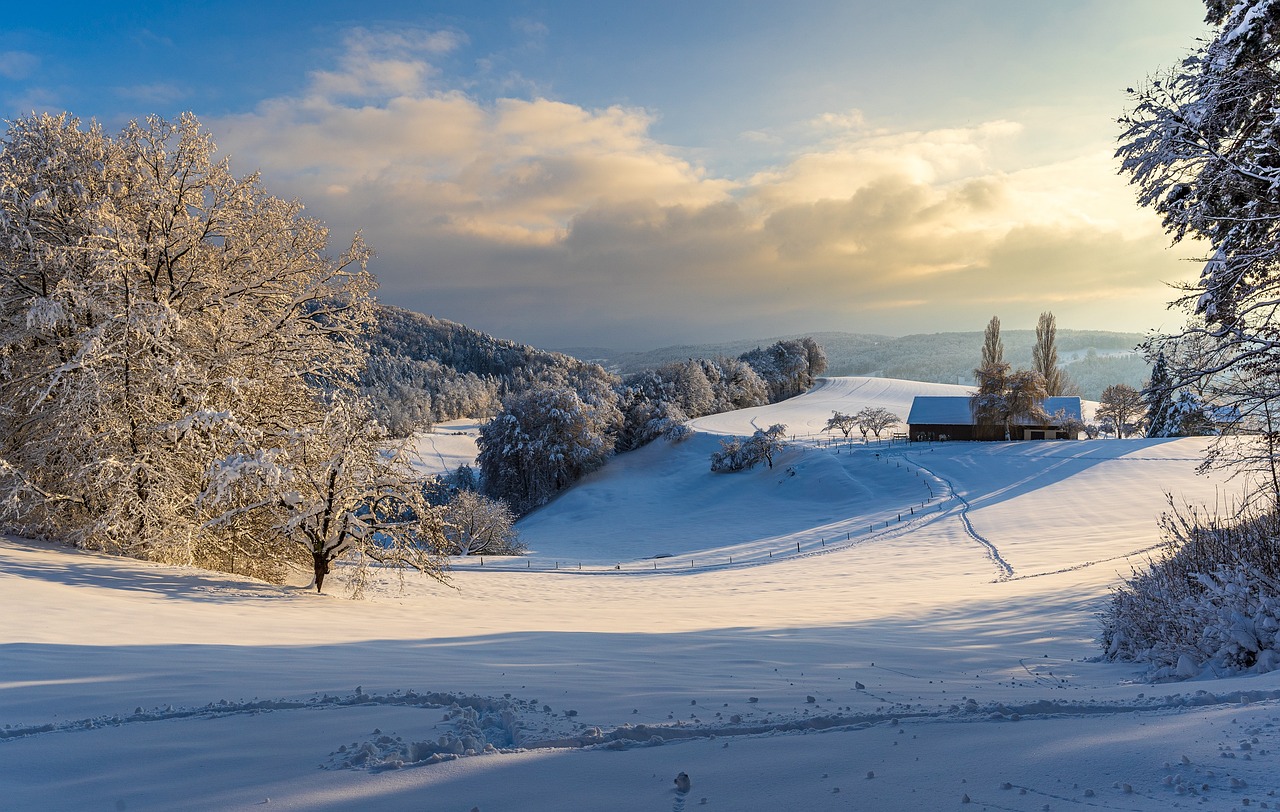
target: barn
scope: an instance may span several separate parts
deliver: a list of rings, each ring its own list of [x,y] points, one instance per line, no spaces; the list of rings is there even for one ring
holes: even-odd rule
[[[969,398],[965,396],[915,396],[908,417],[909,437],[913,441],[950,439],[955,440],[1004,440],[1003,427],[979,426],[975,424],[971,410]],[[1041,425],[1019,420],[1015,425],[1012,440],[1069,439],[1061,426],[1051,424]],[[1052,416],[1060,411],[1080,421],[1082,415],[1082,400],[1078,397],[1059,396],[1043,399],[1042,408]]]

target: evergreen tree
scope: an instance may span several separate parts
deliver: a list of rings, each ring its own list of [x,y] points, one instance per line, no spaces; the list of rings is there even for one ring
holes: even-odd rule
[[[1148,417],[1147,437],[1170,437],[1179,436],[1183,433],[1174,396],[1174,391],[1165,354],[1159,352],[1153,365],[1150,381],[1141,393]]]

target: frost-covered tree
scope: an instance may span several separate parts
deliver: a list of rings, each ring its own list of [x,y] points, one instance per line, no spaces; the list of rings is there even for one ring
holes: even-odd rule
[[[827,360],[824,350],[810,337],[800,339],[779,341],[767,348],[753,350],[741,355],[740,359],[751,365],[768,386],[770,401],[774,402],[800,394],[812,387],[815,381],[827,368]]]
[[[1191,389],[1219,408],[1234,410],[1245,425],[1268,426],[1276,409],[1277,388],[1257,383],[1280,380],[1280,328],[1275,305],[1280,292],[1280,115],[1280,9],[1273,0],[1206,0],[1206,21],[1212,28],[1210,35],[1174,69],[1132,92],[1133,110],[1120,120],[1124,128],[1118,152],[1122,170],[1137,188],[1138,202],[1157,211],[1175,243],[1190,237],[1208,244],[1208,258],[1198,279],[1186,286],[1178,303],[1190,316],[1186,329],[1154,340],[1154,350],[1201,345],[1196,364],[1174,364],[1174,386]],[[1258,433],[1217,443],[1211,462],[1261,471],[1268,483],[1272,452],[1263,427]],[[1275,504],[1280,505],[1280,490],[1263,484]]]
[[[430,506],[404,455],[385,451],[385,433],[370,417],[367,405],[344,394],[331,394],[310,417],[311,422],[295,425],[293,442],[278,448],[247,448],[215,462],[199,504],[214,514],[204,526],[240,534],[250,531],[278,546],[296,545],[310,558],[317,592],[321,591],[334,561],[345,558],[354,559],[352,590],[357,596],[362,591],[369,561],[399,567],[410,567],[444,581],[442,556],[445,547],[439,510]]]
[[[311,558],[264,511],[245,511],[212,522],[210,492],[228,489],[231,471],[252,472],[302,495],[301,479],[312,474],[307,461],[328,459],[325,416],[337,396],[350,392],[364,357],[358,342],[371,320],[373,280],[364,267],[370,252],[358,237],[337,257],[326,253],[327,230],[303,215],[301,205],[269,196],[254,175],[235,177],[225,161],[215,162],[213,142],[190,115],[173,124],[155,118],[132,123],[114,138],[69,116],[43,116],[14,120],[0,145],[0,524],[15,532],[65,539],[85,547],[272,578]],[[221,503],[219,517],[234,506]]]
[[[829,418],[825,426],[821,431],[829,431],[835,429],[840,430],[845,438],[849,437],[853,430],[859,427],[859,421],[857,416],[844,414],[838,411],[833,411],[833,416]]]
[[[741,471],[750,469],[765,461],[772,470],[774,457],[778,451],[785,447],[786,428],[785,424],[775,424],[766,429],[757,429],[751,437],[745,440],[736,437],[726,441],[721,441],[721,449],[711,454],[711,471],[720,473]]]
[[[463,489],[457,492],[443,510],[443,533],[447,552],[451,555],[520,555],[525,549],[518,539],[518,533],[514,527],[516,517],[511,508],[503,501],[488,498],[477,492]]]
[[[1050,417],[1050,425],[1056,426],[1062,433],[1066,435],[1066,439],[1077,440],[1083,432],[1093,440],[1094,435],[1090,433],[1090,426],[1079,418],[1063,409],[1057,409]]]
[[[1221,433],[1218,420],[1232,413],[1225,413],[1206,404],[1193,392],[1183,389],[1177,395],[1173,404],[1172,418],[1179,431],[1179,436],[1196,436],[1215,435]],[[1228,418],[1221,421],[1229,428],[1232,421]]]
[[[865,407],[855,415],[856,422],[865,437],[868,432],[874,433],[878,441],[883,430],[893,425],[900,423],[901,419],[894,413],[881,407]]]
[[[592,403],[584,400],[575,389],[544,386],[508,397],[501,412],[482,426],[477,442],[480,449],[478,460],[485,488],[490,495],[506,500],[520,514],[526,513],[546,503],[581,477],[602,465],[613,449],[620,416],[614,402]]]
[[[634,389],[628,388],[623,391],[619,404],[622,415],[622,422],[615,444],[615,450],[621,453],[637,449],[660,437],[676,442],[687,438],[693,431],[687,426],[688,418],[677,405],[661,400],[650,400]]]
[[[366,366],[360,375],[360,394],[370,402],[376,417],[392,437],[405,437],[415,432],[429,430],[435,423],[463,417],[480,418],[490,416],[500,407],[499,384],[494,377],[482,377],[469,372],[461,372],[434,359],[420,360],[404,355],[395,355],[384,349],[369,353]]]
[[[984,331],[984,341],[980,369],[1004,363],[1004,348],[1000,333],[1000,321],[997,316],[993,316]]]
[[[690,418],[767,404],[770,398],[769,387],[751,365],[742,360],[721,357],[670,363],[629,376],[620,388],[618,406],[622,414],[622,425],[618,433],[616,451],[623,452],[638,448],[659,437],[677,441],[692,433],[685,425]]]
[[[1103,393],[1096,411],[1097,418],[1112,426],[1118,438],[1122,438],[1139,428],[1145,417],[1144,401],[1140,393],[1132,387],[1125,384],[1115,384],[1108,387]]]
[[[728,411],[763,405],[769,403],[769,387],[750,364],[740,359],[732,358],[719,358],[714,362],[720,371],[718,398],[719,411]]]
[[[1043,409],[1043,402],[1046,397],[1044,379],[1038,372],[1025,370],[1012,371],[1006,362],[979,367],[975,372],[978,383],[977,391],[970,397],[970,408],[979,432],[986,435],[986,439],[1011,439],[1013,425],[1020,421],[1047,423],[1050,417]]]

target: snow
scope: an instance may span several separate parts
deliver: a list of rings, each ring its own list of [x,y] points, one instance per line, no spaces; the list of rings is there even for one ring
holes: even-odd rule
[[[693,421],[698,434],[683,444],[658,443],[617,458],[520,524],[530,557],[459,563],[451,589],[412,575],[387,574],[363,601],[306,592],[304,573],[290,586],[79,552],[48,543],[8,539],[0,547],[0,806],[6,809],[595,810],[1075,809],[1279,808],[1280,673],[1149,684],[1136,666],[1098,662],[1096,617],[1110,587],[1154,546],[1166,492],[1212,504],[1222,484],[1194,474],[1203,440],[1112,440],[1034,443],[832,443],[819,431],[832,412],[879,405],[904,414],[914,394],[947,395],[960,388],[853,377],[832,380],[789,402]],[[779,422],[802,436],[767,469],[712,475],[708,457],[722,437]],[[428,465],[467,456],[462,437],[440,431],[419,443]],[[683,771],[690,791],[678,794],[674,780]]]
[[[476,442],[479,432],[480,421],[472,419],[457,419],[436,424],[432,431],[416,435],[407,443],[407,458],[415,469],[423,475],[447,473],[463,465],[474,466],[478,450]]]

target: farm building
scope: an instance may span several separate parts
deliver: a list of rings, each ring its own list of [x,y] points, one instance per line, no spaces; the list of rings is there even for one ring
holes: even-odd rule
[[[908,416],[909,436],[912,441],[927,440],[1005,440],[1003,426],[980,426],[975,424],[968,396],[915,396]],[[1061,427],[1053,424],[1042,425],[1016,420],[1012,440],[1069,439]],[[1060,411],[1079,421],[1082,415],[1082,403],[1079,397],[1047,397],[1042,404],[1043,410],[1052,416]]]

